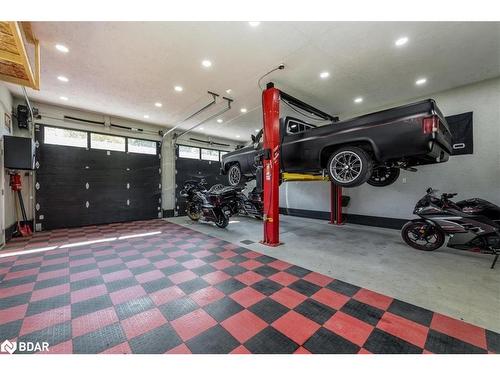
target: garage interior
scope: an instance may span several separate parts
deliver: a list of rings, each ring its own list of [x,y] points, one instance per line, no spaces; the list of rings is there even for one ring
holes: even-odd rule
[[[439,354],[500,353],[500,270],[491,266],[493,255],[442,247],[434,251],[416,251],[401,238],[401,227],[415,217],[413,208],[429,187],[444,192],[458,193],[457,200],[481,198],[500,206],[500,24],[496,22],[116,22],[0,22],[0,107],[2,195],[0,201],[2,234],[0,256],[0,342],[48,342],[50,353],[220,353]],[[433,98],[447,119],[456,147],[448,161],[400,170],[399,179],[388,186],[343,187],[333,199],[334,184],[324,174],[283,181],[273,202],[279,207],[279,246],[266,246],[263,227],[273,222],[242,215],[232,215],[226,228],[186,216],[187,202],[182,193],[185,182],[204,178],[208,187],[228,184],[228,175],[221,174],[222,158],[248,144],[264,127],[262,97],[268,83],[342,120]],[[320,123],[309,114],[281,104],[281,116],[303,117],[305,123]],[[338,218],[332,225],[333,200],[343,198]],[[246,182],[245,193],[261,186],[257,177]],[[27,147],[31,150],[25,169],[26,157],[14,157]],[[12,186],[15,173],[20,180],[20,194]],[[27,218],[22,218],[21,196]],[[13,141],[26,139],[22,147]]]

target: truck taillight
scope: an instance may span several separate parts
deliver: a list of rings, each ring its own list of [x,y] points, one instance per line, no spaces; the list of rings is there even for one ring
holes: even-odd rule
[[[423,133],[426,134],[430,134],[437,131],[438,129],[438,124],[439,120],[437,116],[430,116],[432,117],[427,117],[423,119],[422,125]]]

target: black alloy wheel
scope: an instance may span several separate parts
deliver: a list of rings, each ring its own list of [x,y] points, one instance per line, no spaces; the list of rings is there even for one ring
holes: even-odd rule
[[[373,171],[367,183],[372,186],[377,187],[381,187],[388,186],[394,183],[398,178],[400,174],[400,169],[398,168],[383,166],[380,166],[373,168]]]
[[[410,246],[418,250],[429,251],[433,251],[441,247],[445,241],[445,234],[441,229],[423,221],[410,221],[403,226],[401,233],[403,240]]]
[[[366,182],[370,177],[372,173],[373,161],[369,154],[361,148],[354,146],[346,146],[334,151],[327,164],[327,171],[333,183],[339,186],[346,187],[354,187],[359,186]]]

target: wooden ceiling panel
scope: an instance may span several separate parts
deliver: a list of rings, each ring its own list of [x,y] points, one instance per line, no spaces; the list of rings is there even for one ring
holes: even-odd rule
[[[26,22],[21,23],[5,21],[0,21],[0,79],[9,82],[33,88],[38,90],[40,81],[40,46],[38,41],[33,35],[30,24]],[[34,45],[35,51],[35,62],[34,60],[35,69],[33,70],[29,60],[26,48],[25,41]]]

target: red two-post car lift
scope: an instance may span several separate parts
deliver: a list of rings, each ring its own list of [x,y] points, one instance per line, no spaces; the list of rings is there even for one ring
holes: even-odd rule
[[[262,243],[269,246],[276,246],[280,245],[279,234],[279,190],[281,170],[280,165],[281,139],[280,128],[280,103],[281,99],[285,100],[290,104],[325,119],[333,120],[334,117],[315,108],[274,87],[274,85],[271,81],[267,86],[262,95],[263,119],[264,138],[263,139],[263,176],[262,176],[264,196],[264,237]],[[330,222],[337,225],[342,224],[342,188],[332,183],[331,190],[331,217]]]

